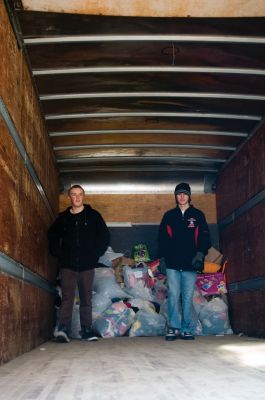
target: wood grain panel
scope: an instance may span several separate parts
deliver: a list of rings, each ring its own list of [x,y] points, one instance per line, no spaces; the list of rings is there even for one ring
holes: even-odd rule
[[[54,273],[49,272],[53,266],[47,255],[47,246],[46,233],[52,219],[41,196],[28,172],[15,144],[3,120],[0,120],[0,162],[1,168],[0,183],[5,189],[0,191],[0,198],[2,206],[0,212],[0,250],[7,254],[12,258],[45,277],[54,278]],[[23,53],[19,50],[6,13],[4,6],[1,2],[0,7],[1,22],[0,27],[0,45],[1,53],[5,59],[5,63],[0,63],[0,75],[1,79],[0,94],[5,104],[37,175],[41,182],[52,207],[56,213],[58,205],[58,175],[50,142],[44,127],[39,105]]]
[[[39,289],[17,280],[4,274],[0,274],[0,318],[1,324],[0,347],[0,364],[4,363],[17,356],[22,354],[27,351],[48,340],[51,336],[54,322],[53,317],[53,296]]]
[[[89,34],[98,34],[100,24],[100,34],[109,34],[110,28],[113,35],[122,34],[137,34],[139,35],[156,33],[161,34],[168,32],[172,34],[185,34],[206,33],[210,35],[235,35],[233,34],[252,36],[257,36],[258,31],[262,37],[265,33],[264,18],[237,18],[237,24],[233,18],[192,18],[193,24],[190,24],[190,18],[171,18],[159,18],[159,25],[156,18],[143,18],[116,17],[96,15],[78,15],[61,13],[58,21],[58,14],[45,12],[25,12],[21,11],[19,14],[21,21],[22,29],[26,36],[34,37],[38,36],[71,35],[74,31],[76,35],[86,33],[89,25]],[[38,25],[31,22],[38,20]],[[152,0],[152,7],[155,5]],[[141,1],[141,8],[143,5],[142,0]]]
[[[178,65],[179,66],[209,66],[218,66],[221,59],[223,67],[237,66],[241,68],[250,68],[256,66],[259,68],[260,64],[264,59],[263,46],[259,44],[252,48],[246,50],[245,44],[217,43],[213,44],[209,43],[186,43],[166,41],[148,42],[127,41],[126,44],[118,42],[106,43],[103,39],[101,43],[79,43],[78,47],[74,44],[68,43],[66,44],[62,43],[57,47],[55,52],[54,44],[45,44],[45,52],[41,45],[30,46],[28,51],[33,69],[69,67],[111,66],[148,65],[167,66],[171,65],[174,58],[177,54]],[[163,33],[169,32],[167,27]],[[115,57],[115,63],[112,61]],[[178,57],[179,53],[182,57]]]
[[[239,207],[265,187],[265,124],[264,122],[254,136],[252,136],[242,149],[228,165],[219,175],[217,182],[216,197],[217,201],[218,219],[220,221]]]
[[[228,259],[227,277],[228,283],[265,276],[265,249],[264,245],[265,229],[265,203],[262,201],[225,228],[220,233],[221,250]],[[218,178],[216,191],[218,220],[221,220],[249,200],[256,194],[265,188],[265,165],[264,161],[265,149],[265,125],[263,124],[260,128],[249,140],[227,167],[221,173]],[[232,294],[230,301],[233,328],[236,333],[240,332],[256,336],[265,336],[265,319],[264,310],[265,290],[250,292],[243,292]]]
[[[1,342],[0,351],[0,363],[5,362],[15,357],[21,353],[22,344],[21,339],[21,305],[22,283],[1,273],[0,274],[0,313],[1,327],[0,344]]]
[[[4,121],[0,119],[0,183],[1,187],[0,196],[0,251],[7,255],[16,262],[22,263],[25,267],[53,283],[56,276],[55,262],[49,257],[46,235],[48,227],[52,223],[52,218],[36,186],[33,181]],[[58,174],[49,139],[45,130],[40,108],[32,83],[30,74],[23,53],[18,47],[7,16],[4,3],[0,2],[0,53],[5,62],[0,62],[0,95],[6,107],[31,163],[40,181],[53,210],[56,214],[58,207]],[[53,317],[53,297],[44,291],[0,272],[0,316],[1,320],[0,351],[1,363],[9,360],[38,345],[51,337]]]
[[[230,319],[233,331],[237,334],[243,333],[249,336],[265,337],[265,310],[264,306],[265,300],[265,290],[256,290],[258,291],[253,291],[241,293],[234,293],[229,295],[229,299]]]
[[[234,2],[227,0],[223,0],[217,3],[210,0],[206,0],[198,5],[198,0],[190,0],[186,2],[175,0],[172,4],[172,0],[160,0],[154,3],[152,0],[147,0],[144,2],[141,0],[135,0],[132,2],[125,2],[122,0],[109,1],[104,0],[84,1],[75,1],[61,0],[59,3],[52,0],[23,0],[24,7],[30,10],[43,11],[85,14],[108,15],[122,15],[126,16],[131,15],[140,17],[145,15],[155,17],[159,17],[163,16],[170,17],[180,17],[184,16],[199,17],[220,17],[224,16],[231,17],[239,16],[243,17],[252,16],[264,16],[264,7],[263,3],[259,1],[251,2],[240,1]]]
[[[187,134],[185,132],[177,133],[167,133],[159,134],[155,132],[147,132],[143,134],[131,133],[93,134],[88,134],[57,136],[51,137],[52,144],[55,146],[64,146],[88,144],[95,145],[99,144],[132,143],[141,143],[145,144],[152,143],[167,143],[172,144],[176,143],[183,144],[203,144],[225,146],[223,145],[235,146],[239,144],[243,137],[230,136],[230,137],[219,135]]]
[[[20,194],[21,172],[23,168],[23,164],[14,146],[14,144],[8,133],[5,124],[0,117],[0,166],[1,172],[0,177],[0,181],[2,188],[0,191],[0,222],[0,251],[1,251],[18,260],[19,258],[20,250],[18,244],[20,240],[22,232],[22,215],[20,205]]]
[[[209,120],[205,121],[203,118],[190,118],[188,121],[183,118],[170,118],[154,116],[152,117],[110,118],[106,119],[94,118],[86,118],[78,120],[73,119],[57,120],[47,120],[47,125],[50,132],[93,130],[130,129],[141,129],[145,128],[150,129],[185,129],[208,130],[222,130],[246,132],[254,127],[253,121],[247,121],[246,119],[242,125],[242,121],[236,120],[222,120],[212,119],[210,124]]]
[[[48,246],[46,235],[47,230],[52,221],[51,217],[48,213],[46,207],[29,174],[25,168],[12,139],[7,131],[6,126],[0,118],[0,159],[1,173],[0,180],[2,187],[6,189],[0,191],[0,219],[2,222],[0,225],[0,250],[15,260],[52,282],[54,281],[55,275],[55,269],[54,262],[49,255],[47,250]]]
[[[173,194],[129,194],[125,195],[117,194],[92,194],[85,197],[85,202],[89,204],[100,212],[105,220],[108,222],[128,222],[145,224],[143,223],[152,223],[159,224],[165,211],[175,207],[175,202]],[[215,194],[194,194],[192,198],[194,206],[205,212],[208,223],[216,223]],[[64,195],[60,195],[60,209],[61,211],[70,205],[68,196]]]
[[[54,283],[56,270],[55,266],[55,262],[48,253],[47,231],[51,223],[51,219],[47,217],[47,212],[43,203],[39,201],[38,194],[34,188],[30,179],[25,175],[23,175],[23,183],[25,184],[26,178],[32,190],[27,194],[23,192],[20,197],[21,213],[23,217],[22,234],[19,242],[20,252],[20,261],[24,265],[31,269],[36,273],[47,279],[52,283]]]
[[[265,203],[263,202],[239,218],[225,229],[220,231],[220,241],[222,250],[224,254],[228,259],[227,277],[228,283],[264,276],[265,272],[264,260],[265,256],[264,240],[265,236]]]
[[[125,146],[116,148],[110,146],[109,148],[79,149],[71,150],[73,149],[61,150],[56,151],[56,154],[59,160],[66,158],[73,158],[78,159],[84,157],[88,157],[93,159],[93,157],[106,157],[106,159],[109,157],[117,157],[117,162],[119,162],[119,157],[125,156],[132,157],[156,157],[158,161],[160,157],[170,157],[179,156],[184,158],[187,157],[203,157],[207,162],[207,157],[221,159],[225,160],[230,153],[229,151],[212,149],[198,148],[172,148],[168,147],[148,148],[148,146],[144,147],[128,147]]]
[[[39,103],[32,83],[32,79],[23,52],[19,50],[18,46],[9,21],[3,1],[0,4],[0,52],[5,62],[0,62],[0,94],[10,114],[19,135],[41,182],[45,192],[55,212],[58,206],[56,193],[58,189],[57,169],[52,151],[51,146],[44,123]]]

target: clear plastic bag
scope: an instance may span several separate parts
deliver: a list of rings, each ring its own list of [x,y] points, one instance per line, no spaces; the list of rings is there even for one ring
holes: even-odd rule
[[[220,334],[231,334],[232,332],[229,321],[227,304],[225,302],[221,297],[214,297],[202,308],[199,314],[199,318],[201,322],[203,330],[203,334],[209,335]]]
[[[119,336],[123,336],[129,329],[134,321],[135,313],[132,309],[128,308],[122,301],[114,303],[103,313],[101,317],[97,318],[94,322],[93,326],[100,335],[104,338]]]
[[[140,298],[144,300],[154,301],[154,297],[151,289],[145,286],[144,287],[144,283],[139,281],[134,287],[128,288],[125,289],[126,292],[128,297]]]
[[[93,285],[93,290],[97,293],[104,297],[106,297],[110,299],[119,298],[129,298],[128,294],[124,292],[116,281],[115,277],[114,272],[112,269],[108,268],[97,268],[99,269],[95,269],[95,275]]]
[[[201,294],[200,290],[196,287],[195,288],[193,296],[193,304],[196,314],[199,315],[199,314],[202,309],[207,303],[207,301],[205,297]]]
[[[133,288],[140,282],[142,282],[144,286],[149,286],[149,281],[148,268],[146,264],[141,263],[134,267],[126,266],[123,268],[124,282],[125,286],[128,288]]]
[[[107,267],[111,267],[112,266],[112,262],[113,260],[118,258],[124,255],[122,254],[124,253],[115,253],[111,247],[109,246],[104,254],[99,258],[98,262],[103,264],[107,266]]]
[[[157,280],[156,282],[155,280],[154,289],[153,287],[154,297],[155,301],[159,304],[163,304],[164,303],[168,293],[168,289],[166,285],[161,281]]]
[[[153,303],[147,300],[146,300],[139,298],[132,298],[128,300],[128,304],[129,303],[131,307],[135,307],[139,309],[140,310],[151,311],[151,312],[155,311],[155,307]]]
[[[110,298],[106,296],[102,296],[102,294],[100,293],[94,293],[92,297],[92,311],[94,316],[102,314],[107,308],[111,306],[112,302]]]
[[[161,336],[165,334],[166,321],[163,315],[148,311],[144,310],[141,310],[136,313],[136,317],[134,322],[129,332],[129,337],[140,336]]]

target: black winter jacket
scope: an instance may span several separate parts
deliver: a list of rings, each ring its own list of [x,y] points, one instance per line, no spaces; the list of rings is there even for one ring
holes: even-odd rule
[[[70,211],[71,207],[69,207],[59,215],[48,231],[49,249],[51,254],[59,259],[60,267],[66,268],[77,271],[82,271],[95,268],[98,259],[106,250],[110,241],[109,231],[100,213],[94,210],[90,205],[84,205],[84,211],[73,215]]]
[[[159,229],[158,241],[159,253],[159,257],[165,257],[166,267],[170,269],[189,271],[193,270],[192,265],[192,260],[198,251],[206,255],[210,246],[210,238],[208,226],[203,212],[192,206],[190,206],[183,214],[178,206],[175,208],[166,212],[163,217]]]

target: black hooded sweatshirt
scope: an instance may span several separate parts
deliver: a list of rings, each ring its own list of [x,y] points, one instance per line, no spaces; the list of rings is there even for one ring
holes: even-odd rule
[[[76,214],[70,212],[71,207],[68,207],[65,211],[61,212],[48,231],[49,249],[51,254],[59,259],[59,266],[76,271],[82,271],[95,268],[99,257],[104,253],[109,245],[110,239],[109,231],[100,213],[85,203],[84,210]]]

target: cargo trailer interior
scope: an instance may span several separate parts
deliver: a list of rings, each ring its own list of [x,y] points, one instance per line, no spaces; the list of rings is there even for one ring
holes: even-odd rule
[[[264,398],[265,339],[265,119],[265,1],[177,1],[95,1],[5,0],[0,2],[0,163],[1,167],[0,182],[0,316],[1,320],[0,365],[1,399],[185,399],[224,399]],[[162,337],[115,338],[87,344],[77,341],[59,345],[53,342],[55,284],[58,270],[56,261],[48,252],[47,231],[57,214],[69,205],[67,188],[76,182],[85,188],[87,201],[102,214],[111,231],[111,246],[119,253],[129,254],[134,243],[143,242],[148,245],[152,258],[156,257],[158,227],[164,212],[175,205],[174,186],[182,180],[191,183],[193,205],[204,211],[210,227],[212,243],[228,260],[226,272],[229,314],[233,335],[197,337],[193,343],[166,343]]]

